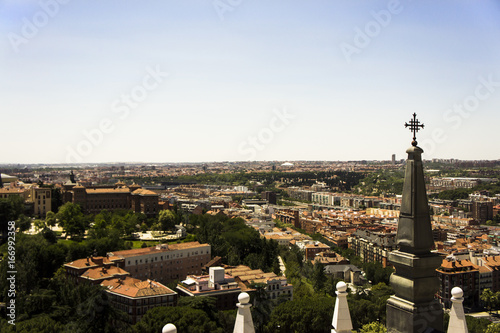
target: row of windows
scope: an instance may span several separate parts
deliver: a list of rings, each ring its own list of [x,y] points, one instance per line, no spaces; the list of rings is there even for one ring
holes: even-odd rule
[[[173,253],[172,255],[160,256],[159,260],[157,256],[153,258],[151,258],[150,262],[159,261],[163,261],[165,257],[165,259],[183,258],[183,253]],[[143,263],[143,259],[136,259],[135,261],[135,265]],[[198,255],[198,251],[196,251],[191,254],[193,256]],[[198,257],[200,258],[194,258],[194,260],[200,260],[205,259],[202,257]],[[127,260],[127,265],[131,265],[131,260]],[[149,259],[144,259],[145,263],[149,263]],[[189,253],[187,253],[187,257],[190,257]],[[206,254],[209,254],[209,251],[207,250]],[[200,251],[200,254],[203,254],[203,251]]]

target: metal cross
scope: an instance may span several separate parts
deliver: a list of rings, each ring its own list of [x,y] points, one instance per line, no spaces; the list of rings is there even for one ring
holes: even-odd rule
[[[416,113],[413,113],[413,119],[411,119],[409,123],[406,123],[405,121],[405,127],[410,127],[410,129],[413,133],[413,139],[412,144],[413,146],[417,146],[416,136],[416,132],[417,132],[421,129],[419,128],[424,128],[424,124],[420,124],[419,120],[416,119]]]

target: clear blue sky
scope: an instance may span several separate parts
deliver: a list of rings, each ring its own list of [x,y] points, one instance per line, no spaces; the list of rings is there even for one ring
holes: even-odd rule
[[[115,162],[132,161],[153,162],[268,160],[334,160],[389,159],[392,153],[403,159],[412,134],[403,126],[415,111],[426,127],[416,136],[427,158],[499,159],[500,89],[500,3],[496,1],[462,1],[244,0],[110,1],[2,0],[0,4],[0,104],[2,119],[0,163]]]

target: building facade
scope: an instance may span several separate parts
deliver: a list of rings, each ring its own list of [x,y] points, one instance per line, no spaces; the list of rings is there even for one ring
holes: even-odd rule
[[[165,284],[183,279],[188,275],[192,275],[201,274],[203,266],[207,264],[211,259],[211,246],[208,244],[201,244],[198,242],[187,242],[189,243],[169,244],[163,244],[152,247],[111,252],[110,256],[119,258],[123,260],[123,269],[127,270],[133,278],[144,279],[151,279]]]
[[[160,209],[159,202],[159,198],[158,194],[152,191],[144,189],[135,184],[128,186],[122,183],[118,183],[114,186],[100,187],[86,187],[72,183],[65,183],[63,193],[63,203],[72,202],[81,206],[82,210],[85,214],[97,214],[103,210],[113,211],[123,209],[131,210],[138,213],[143,213],[149,217],[153,217],[157,215]]]

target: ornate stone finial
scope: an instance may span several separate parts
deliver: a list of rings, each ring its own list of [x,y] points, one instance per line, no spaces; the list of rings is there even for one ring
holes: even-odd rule
[[[413,137],[412,146],[417,146],[416,136],[416,132],[417,132],[422,128],[424,128],[424,124],[420,124],[420,123],[418,119],[416,119],[416,113],[413,113],[413,119],[411,119],[409,123],[405,123],[405,128],[408,127],[410,127],[410,129],[413,133]]]
[[[347,285],[344,281],[339,281],[336,285],[337,292],[336,290],[337,297],[334,310],[331,333],[350,333],[353,328],[348,305],[347,298]]]
[[[162,330],[162,333],[177,333],[177,329],[175,325],[168,323],[170,324],[165,325]]]
[[[454,287],[451,291],[452,296],[451,300],[452,302],[452,306],[450,312],[450,318],[447,332],[452,333],[450,332],[457,333],[468,333],[468,330],[464,311],[463,306],[464,297],[463,299],[463,290],[458,287]]]
[[[250,297],[247,293],[243,292],[239,294],[238,299],[239,303],[237,303],[238,310],[235,322],[233,333],[255,333],[255,331],[251,313],[250,308],[253,304],[250,304]]]

